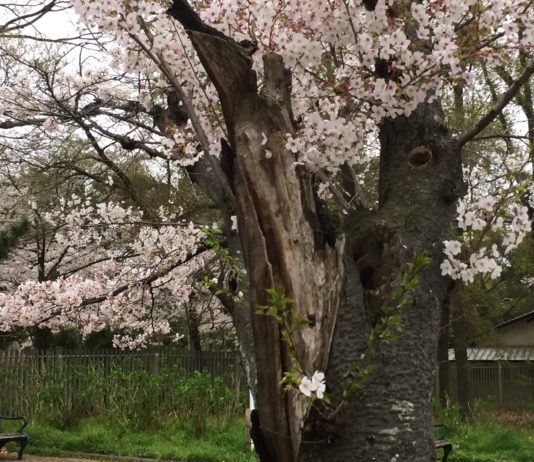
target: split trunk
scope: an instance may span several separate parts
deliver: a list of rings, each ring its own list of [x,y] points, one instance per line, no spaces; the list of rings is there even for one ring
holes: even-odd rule
[[[229,135],[230,166],[228,180],[235,196],[241,249],[248,277],[248,290],[257,375],[257,400],[260,428],[267,449],[261,461],[285,462],[326,460],[330,462],[406,460],[424,462],[435,459],[432,437],[432,400],[441,304],[446,294],[446,281],[439,275],[443,240],[447,237],[461,185],[460,155],[444,123],[439,102],[421,104],[411,116],[384,121],[380,129],[380,162],[379,203],[374,211],[354,211],[336,228],[313,192],[313,174],[295,165],[295,156],[285,148],[287,134],[295,131],[290,98],[290,76],[279,55],[265,55],[262,88],[259,92],[247,49],[229,39],[208,31],[188,30],[190,38],[219,94]],[[292,348],[303,359],[308,377],[316,370],[325,371],[331,406],[314,406],[296,389],[284,392],[279,384],[284,373],[293,367],[288,345],[283,341],[281,327],[270,317],[256,314],[257,307],[268,305],[267,289],[276,288],[292,299],[292,312],[309,322],[292,335]],[[383,315],[382,307],[392,299],[392,292],[398,289],[415,253],[431,256],[433,262],[420,273],[418,290],[400,313],[402,329],[393,340],[377,342],[375,355],[361,367],[373,367],[360,389],[351,393],[336,412],[331,411],[342,401],[342,384],[347,382],[366,349],[370,332]]]

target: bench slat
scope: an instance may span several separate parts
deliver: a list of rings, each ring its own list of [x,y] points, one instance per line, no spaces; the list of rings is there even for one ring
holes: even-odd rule
[[[13,439],[26,439],[27,437],[28,436],[24,433],[0,433],[0,440]]]

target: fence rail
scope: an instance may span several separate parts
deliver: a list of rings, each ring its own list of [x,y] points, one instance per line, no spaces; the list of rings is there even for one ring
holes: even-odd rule
[[[30,409],[36,405],[35,401],[46,401],[48,396],[52,394],[53,398],[48,400],[62,403],[66,400],[73,402],[86,392],[90,375],[92,381],[104,382],[117,379],[118,373],[125,382],[136,373],[138,381],[141,373],[147,379],[172,374],[191,376],[196,371],[207,371],[213,383],[216,377],[224,377],[229,385],[240,388],[244,386],[243,370],[241,366],[238,353],[234,351],[224,352],[207,351],[200,353],[185,351],[170,347],[159,347],[146,350],[129,352],[116,350],[97,350],[63,351],[59,349],[42,351],[33,349],[0,351],[0,413],[10,414],[31,413]],[[163,394],[158,398],[163,402],[167,397]],[[169,389],[169,397],[174,392]],[[47,401],[46,406],[54,406]],[[46,387],[46,394],[41,393]]]

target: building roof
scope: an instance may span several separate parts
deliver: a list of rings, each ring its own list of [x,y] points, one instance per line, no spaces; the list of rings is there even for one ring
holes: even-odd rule
[[[504,347],[500,348],[490,347],[481,347],[477,348],[467,348],[468,361],[472,361],[534,361],[534,347]],[[454,361],[455,359],[454,349],[449,349],[448,351],[449,361]]]
[[[509,325],[520,321],[524,321],[529,322],[534,321],[534,311],[529,312],[514,318],[497,325],[496,328],[498,329]]]

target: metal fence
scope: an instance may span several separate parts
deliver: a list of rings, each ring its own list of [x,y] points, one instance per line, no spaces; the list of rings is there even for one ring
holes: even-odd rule
[[[60,394],[62,399],[75,399],[80,393],[84,393],[88,382],[85,378],[90,375],[101,382],[110,379],[111,375],[116,379],[118,372],[127,380],[135,374],[146,374],[146,378],[169,374],[179,374],[190,377],[195,371],[207,371],[213,383],[216,377],[224,377],[229,386],[243,388],[245,383],[238,351],[218,352],[208,351],[200,353],[180,350],[172,347],[160,347],[137,351],[99,350],[65,351],[58,349],[42,351],[32,349],[0,351],[0,413],[9,414],[27,412],[34,404],[44,383],[49,394],[51,389],[56,400]],[[160,398],[165,401],[165,395]]]
[[[242,389],[246,385],[238,353],[234,351],[226,352],[218,352],[208,351],[200,353],[185,351],[170,347],[159,347],[140,351],[129,352],[114,350],[63,351],[59,349],[43,351],[28,349],[21,351],[0,351],[0,412],[8,413],[25,412],[32,405],[31,398],[39,394],[37,389],[46,380],[48,389],[53,388],[59,393],[72,397],[83,391],[83,375],[93,373],[103,380],[113,371],[120,371],[126,374],[144,372],[151,376],[177,371],[188,376],[199,370],[206,370],[213,381],[216,377],[225,376],[229,381],[229,385]],[[490,400],[502,407],[521,409],[534,401],[534,362],[480,361],[469,361],[469,372],[471,401],[480,400]],[[457,378],[455,362],[450,362],[450,400],[455,403],[457,396]]]
[[[470,398],[472,402],[478,400],[492,401],[501,407],[520,409],[534,402],[534,362],[519,362],[497,361],[479,362],[469,361]],[[450,362],[450,381],[451,401],[455,403],[457,396],[457,378],[455,362]]]

